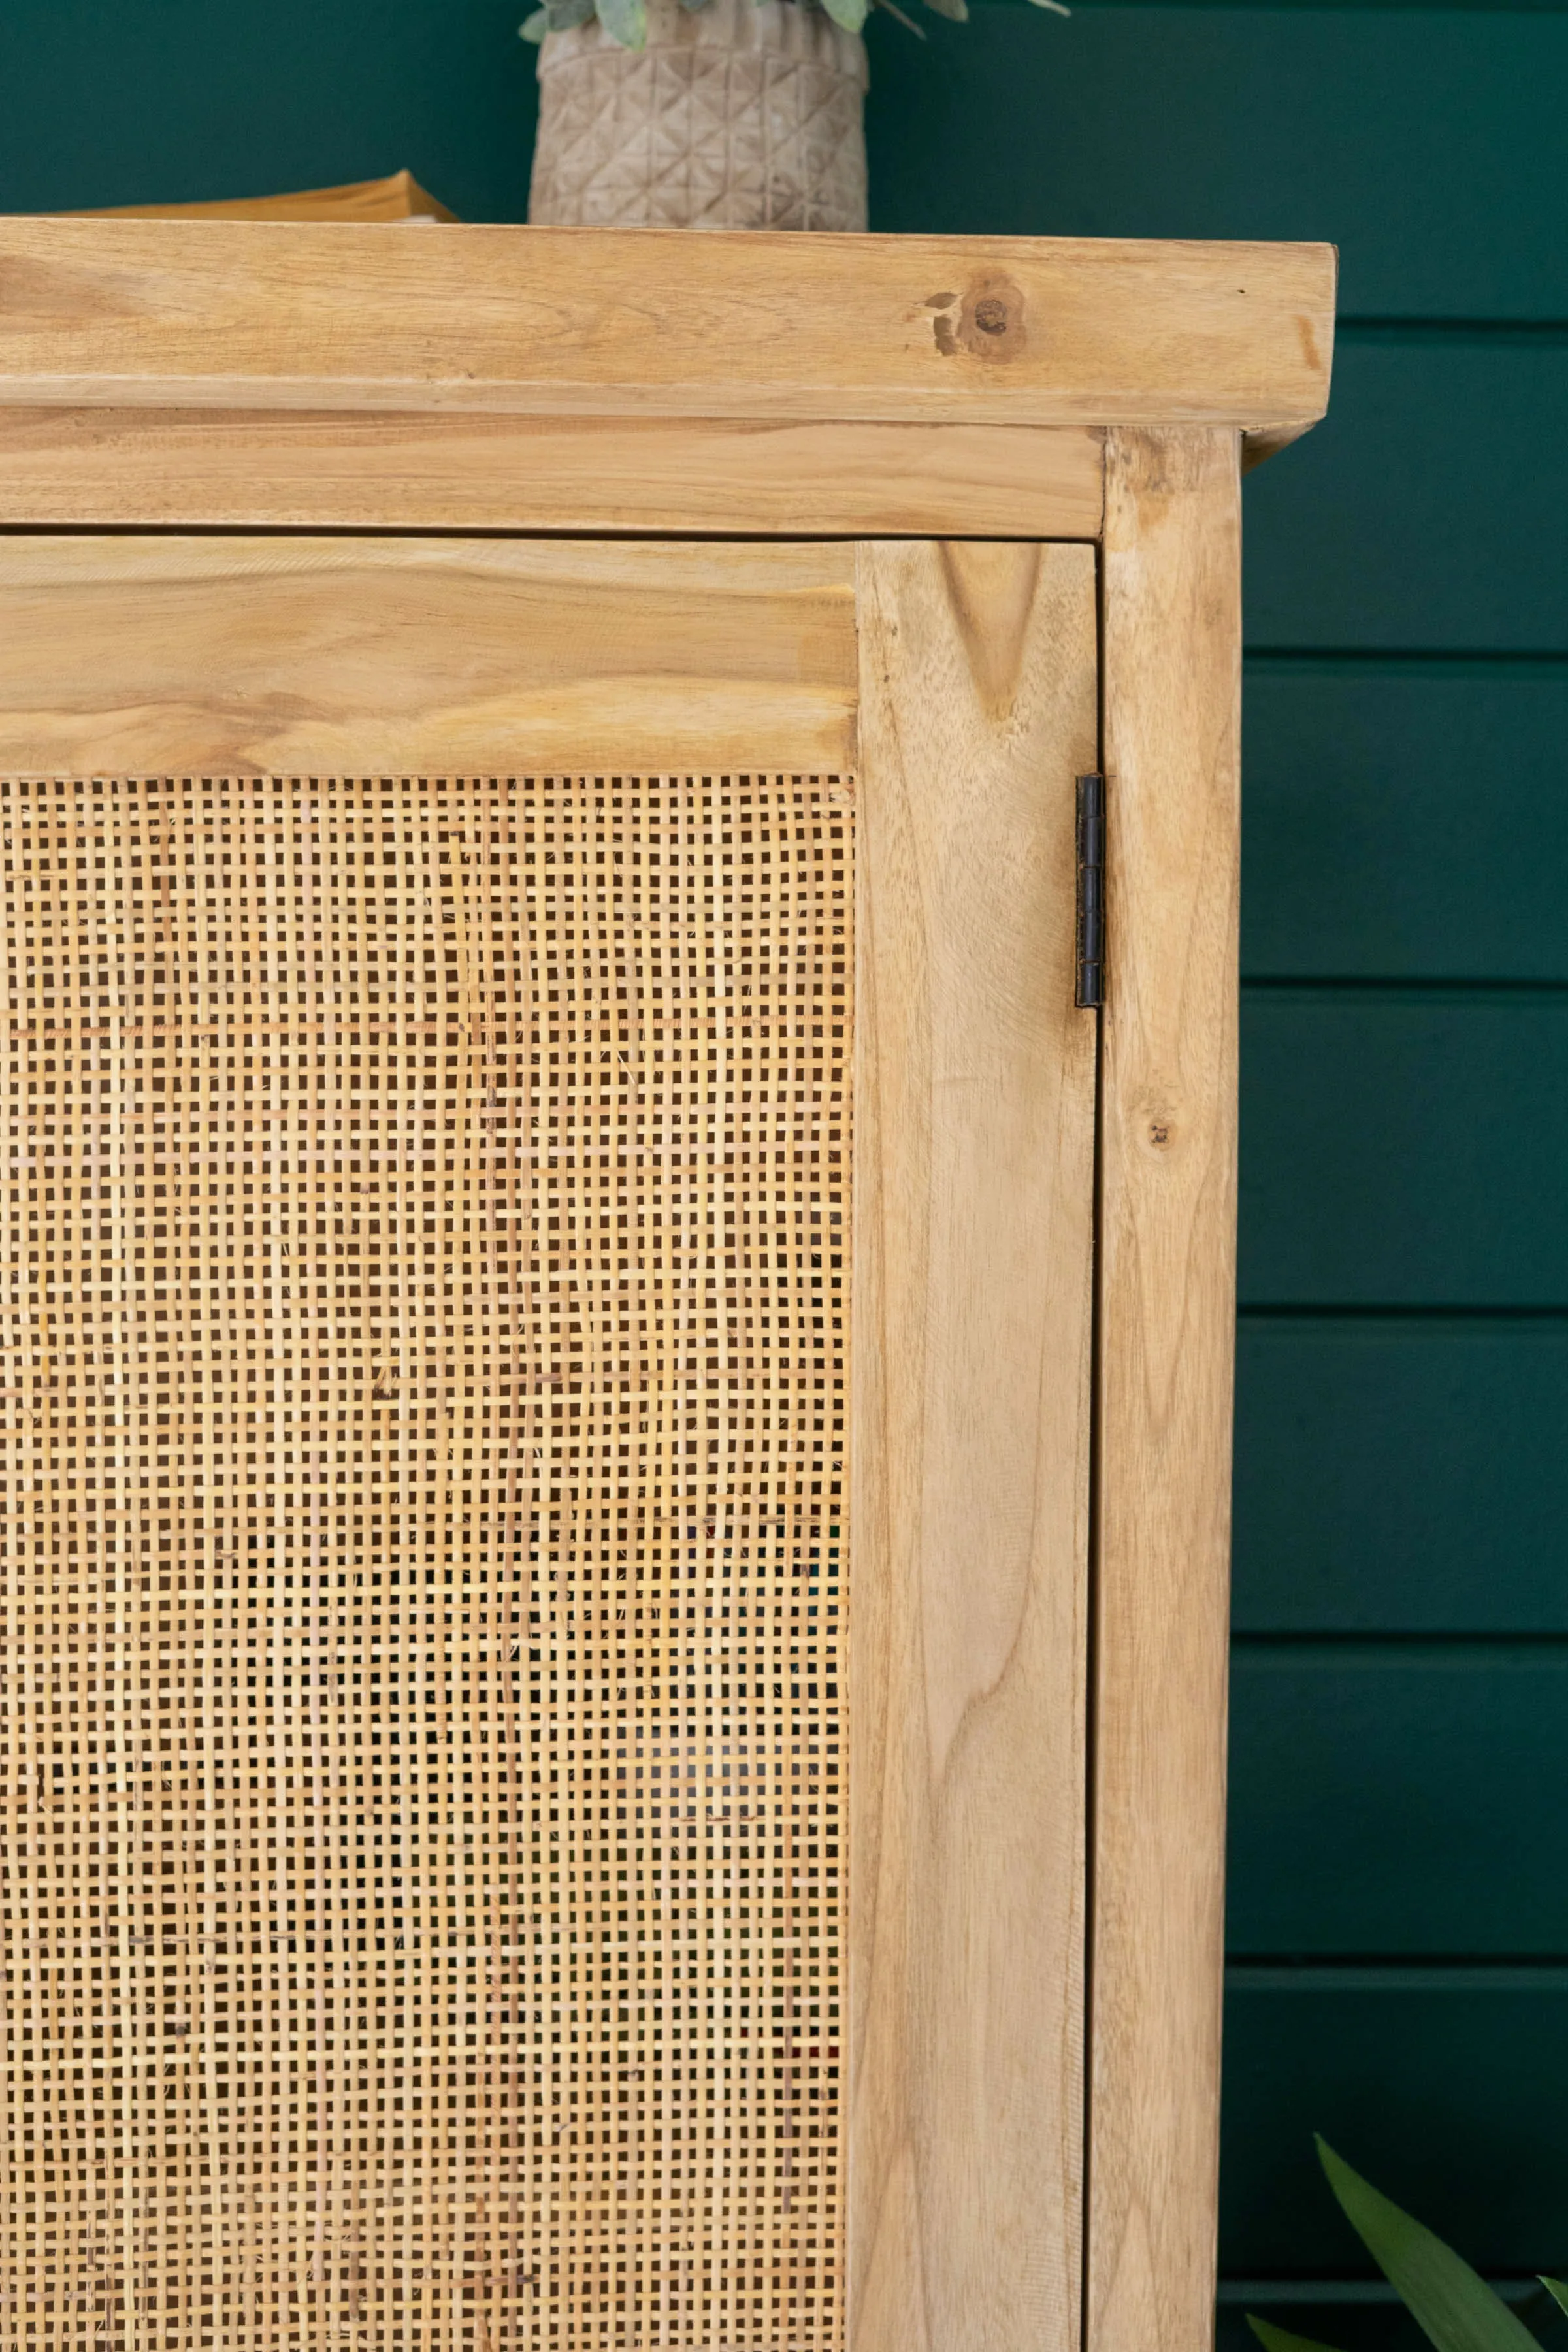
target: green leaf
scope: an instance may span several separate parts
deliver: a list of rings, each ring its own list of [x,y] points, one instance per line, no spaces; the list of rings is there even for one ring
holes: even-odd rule
[[[549,31],[562,32],[590,21],[595,14],[595,0],[545,0],[544,12]]]
[[[1318,2137],[1316,2146],[1330,2185],[1348,2220],[1438,2352],[1540,2352],[1535,2338],[1477,2273],[1443,2242],[1375,2190]]]
[[[550,26],[548,10],[542,6],[534,11],[519,28],[520,37],[535,44],[542,43]]]
[[[863,28],[868,12],[868,0],[822,0],[823,6],[831,18],[844,29],[852,33],[859,33]]]
[[[928,37],[924,29],[896,5],[896,0],[872,0],[872,5],[880,7],[894,17],[904,28],[923,43]]]
[[[925,5],[934,12],[953,21],[967,22],[969,15],[966,0],[925,0]]]
[[[1247,2324],[1267,2352],[1329,2352],[1329,2347],[1273,2326],[1251,2314],[1247,2314]]]
[[[1540,2283],[1546,2290],[1560,2309],[1568,2315],[1568,2284],[1549,2276],[1540,2275]]]
[[[641,50],[646,47],[647,23],[644,0],[598,0],[597,12],[601,25],[613,40],[629,50]]]

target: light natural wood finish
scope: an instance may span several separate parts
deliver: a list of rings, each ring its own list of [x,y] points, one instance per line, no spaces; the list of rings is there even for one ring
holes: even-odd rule
[[[465,226],[430,246],[350,225],[12,219],[0,224],[0,400],[26,404],[414,409],[1066,425],[1220,423],[1274,435],[1311,423],[1326,406],[1332,331],[1335,257],[1327,246],[595,231]]]
[[[229,219],[358,223],[416,220],[454,221],[457,216],[433,197],[404,169],[384,178],[285,194],[182,204],[91,208],[58,215],[66,218]]]
[[[303,773],[477,775],[566,768],[837,770],[853,764],[856,695],[852,552],[847,547],[426,541],[19,538],[0,541],[0,774]]]
[[[295,411],[0,409],[0,522],[480,529],[1096,538],[1102,509],[1100,436],[1083,428],[490,416]]]
[[[842,1201],[849,1143],[843,966],[851,803],[858,797],[858,1033],[851,1411],[837,1412],[847,1303],[832,1246],[796,1252],[733,1407],[737,1460],[764,1433],[788,1456],[799,1542],[785,1581],[819,1582],[844,1534],[826,1463],[847,1436],[854,1488],[848,1750],[827,1730],[759,1780],[782,1835],[736,1863],[788,1864],[769,1898],[774,2046],[758,2034],[745,2095],[773,2102],[723,2189],[736,2216],[778,2189],[767,2329],[838,2326],[834,2165],[849,2163],[847,2352],[1194,2352],[1213,2320],[1235,1220],[1238,461],[1282,445],[1321,415],[1329,386],[1334,259],[1329,247],[451,229],[437,240],[342,221],[0,221],[0,772],[47,855],[17,857],[17,936],[89,889],[95,993],[111,945],[145,980],[99,998],[128,1070],[166,1028],[168,915],[185,891],[186,943],[240,966],[327,944],[307,844],[321,835],[322,778],[370,796],[337,842],[353,919],[329,944],[450,947],[449,1123],[558,1201],[563,1161],[533,1129],[593,1046],[564,1006],[589,964],[620,1003],[622,945],[648,958],[650,1036],[627,1034],[596,1067],[631,1103],[634,1042],[663,1056],[672,1234],[745,1231],[752,1211],[714,1121],[777,1112],[794,1227]],[[1110,781],[1110,1003],[1102,1023],[1072,1011],[1072,780],[1096,762],[1096,550],[1100,530],[1102,743]],[[501,2294],[536,2292],[461,2155],[436,2236]],[[626,775],[653,776],[641,900],[618,926],[584,900],[576,929],[550,919],[625,844]],[[514,1099],[476,1075],[494,1039],[476,1024],[476,957],[523,986]],[[158,1087],[109,1089],[103,1137],[119,1200],[132,1149],[167,1141]],[[295,1070],[262,1047],[255,1071],[231,1055],[227,997],[219,1039],[226,1118],[243,1095],[259,1137]],[[837,1709],[841,1681],[821,1650],[755,1676],[752,1697]],[[489,901],[500,831],[543,826],[534,887]],[[413,912],[369,884],[371,803],[424,895]],[[812,1340],[810,1436],[766,1397],[786,1347]],[[81,1130],[59,1071],[42,1070],[31,1138],[64,1149]],[[275,538],[24,535],[28,526],[282,527]],[[669,2078],[684,2162],[729,2091]],[[1096,1636],[1089,1639],[1092,1265],[1098,1263]],[[432,1562],[450,1558],[451,1428],[430,1454]],[[848,1753],[852,1923],[840,1943],[834,1775]],[[841,2135],[830,1970],[851,1973],[848,2116]],[[192,861],[247,793],[247,864]],[[110,803],[124,803],[128,863],[82,848]],[[739,1370],[732,1318],[701,1309],[721,1360],[689,1398]],[[375,1069],[331,1064],[351,1140]],[[605,2075],[604,2112],[619,2122],[646,2102],[642,2072]],[[729,1543],[718,1483],[677,1543]],[[765,973],[746,929],[769,877],[779,893]],[[513,807],[520,776],[567,772],[560,805]],[[688,1975],[697,1909],[649,1931]],[[551,1423],[567,1419],[566,1313],[552,1343]],[[28,1376],[47,1386],[61,1330],[47,1298]],[[789,1095],[755,1008],[768,996],[790,1039]],[[602,1160],[606,1218],[643,1176]],[[229,914],[272,891],[237,962]],[[518,1330],[542,1331],[542,1296],[507,1289]],[[311,2062],[331,2147],[338,2091],[325,2057]],[[494,2032],[454,2008],[449,2051]],[[699,1056],[712,1146],[693,1142]]]
[[[847,2244],[849,2352],[1062,2352],[1079,2340],[1080,2227],[1085,1646],[1096,1023],[1073,1008],[1074,782],[1096,750],[1094,558],[1089,548],[883,544],[860,551],[862,751],[859,790],[851,1550],[851,2049]]]
[[[1235,1294],[1240,605],[1238,454],[1233,434],[1174,432],[1110,436],[1104,570],[1105,755],[1108,778],[1109,981],[1104,1019],[1093,1898],[1087,2352],[1191,2352],[1212,2339],[1218,2137],[1228,1553]]]

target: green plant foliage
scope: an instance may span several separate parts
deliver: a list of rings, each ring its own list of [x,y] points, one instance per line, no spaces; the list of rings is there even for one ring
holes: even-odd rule
[[[548,33],[565,30],[586,22],[595,15],[610,37],[627,49],[641,50],[647,43],[646,0],[546,0],[519,27],[521,37],[537,45]],[[872,6],[879,6],[917,35],[920,29],[893,0],[790,0],[790,5],[818,8],[847,31],[859,34]],[[968,0],[924,0],[931,12],[957,22],[968,21]],[[1063,0],[1032,0],[1032,5],[1067,17],[1072,12]],[[684,8],[696,11],[710,4],[710,0],[680,0]]]
[[[1347,2219],[1437,2352],[1541,2352],[1536,2338],[1476,2272],[1437,2237],[1372,2187],[1319,2136],[1315,2144],[1329,2184]],[[1249,2313],[1247,2323],[1267,2352],[1329,2352],[1329,2348],[1286,2332]],[[1541,2285],[1568,2315],[1568,2284],[1542,2276]]]
[[[1319,2137],[1316,2144],[1323,2168],[1342,2211],[1438,2352],[1539,2352],[1534,2336],[1468,2264],[1438,2238],[1379,2193]]]
[[[1331,2352],[1331,2347],[1280,2328],[1252,2315],[1247,2315],[1247,2324],[1267,2352]]]
[[[621,46],[630,50],[641,50],[647,44],[647,19],[644,0],[597,0],[597,14],[605,32]]]
[[[595,0],[545,0],[545,5],[534,12],[520,28],[522,37],[537,43],[542,40],[547,32],[565,30],[587,21],[595,14]]]

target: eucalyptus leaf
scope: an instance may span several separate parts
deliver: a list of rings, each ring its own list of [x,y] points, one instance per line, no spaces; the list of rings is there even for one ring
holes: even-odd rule
[[[926,41],[928,37],[923,27],[910,16],[896,4],[896,0],[872,0],[872,5],[880,7],[892,16],[907,30],[922,42]]]
[[[1280,2328],[1248,2313],[1247,2318],[1248,2326],[1267,2352],[1330,2352],[1330,2347],[1324,2347],[1313,2339],[1309,2339]]]
[[[1542,2274],[1539,2282],[1562,2311],[1568,2315],[1568,2284],[1556,2279]]]
[[[595,14],[595,0],[543,0],[549,31],[561,32],[590,21]]]
[[[953,21],[965,22],[970,16],[966,0],[925,0],[925,5],[934,12]]]
[[[1373,2189],[1318,2137],[1317,2147],[1328,2181],[1345,2215],[1437,2352],[1540,2352],[1534,2336],[1467,2263],[1435,2235]]]
[[[525,40],[537,44],[542,42],[550,27],[548,10],[542,6],[534,11],[519,28],[520,37]]]
[[[639,51],[646,47],[647,20],[644,0],[597,0],[597,11],[600,23],[611,38],[625,48]]]
[[[868,0],[821,0],[826,14],[844,29],[852,33],[859,33],[864,26],[868,8]]]

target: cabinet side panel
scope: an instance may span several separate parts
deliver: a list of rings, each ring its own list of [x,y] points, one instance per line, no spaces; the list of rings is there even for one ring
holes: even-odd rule
[[[1074,777],[1095,761],[1096,669],[1093,551],[1079,546],[879,543],[860,550],[861,800],[858,824],[857,1145],[852,1444],[850,2100],[847,2276],[851,2352],[1030,2352],[1076,2344],[1079,2305],[1085,1650],[1095,1030],[1073,1005]]]
[[[1103,1053],[1102,1221],[1088,2294],[1089,2352],[1194,2352],[1212,2336],[1222,1951],[1226,1669],[1235,1293],[1239,648],[1239,458],[1234,436],[1215,430],[1110,436],[1104,574],[1110,964]]]

